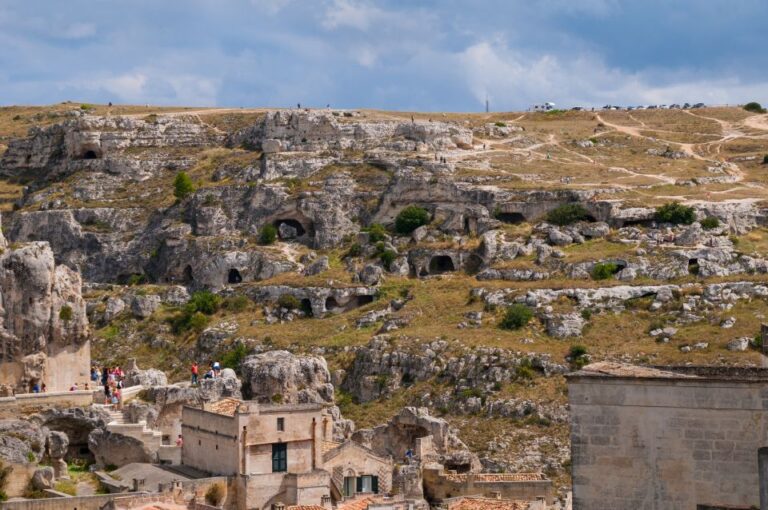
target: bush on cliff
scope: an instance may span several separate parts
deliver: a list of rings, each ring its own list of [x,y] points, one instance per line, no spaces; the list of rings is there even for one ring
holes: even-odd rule
[[[261,228],[259,235],[259,243],[262,245],[270,245],[275,243],[278,234],[277,229],[274,225],[270,224],[266,224]]]
[[[428,224],[430,220],[429,212],[424,208],[416,206],[408,206],[400,212],[396,218],[395,224],[395,228],[398,233],[406,235],[409,234],[419,227]]]
[[[513,330],[519,329],[527,325],[530,320],[533,316],[532,310],[527,306],[520,304],[514,304],[508,307],[499,325],[500,329]]]
[[[560,226],[564,226],[588,219],[589,215],[587,210],[580,204],[575,203],[561,205],[552,210],[548,213],[546,218],[547,222]]]
[[[174,195],[177,199],[182,200],[195,191],[195,187],[189,175],[185,172],[179,172],[176,176],[173,183],[174,187]]]
[[[686,206],[678,202],[669,202],[657,208],[655,214],[656,221],[664,223],[680,224],[691,225],[696,219],[695,211],[692,207]]]

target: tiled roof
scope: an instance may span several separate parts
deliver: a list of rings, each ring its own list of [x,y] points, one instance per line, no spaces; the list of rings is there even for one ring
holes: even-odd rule
[[[287,510],[327,510],[323,507],[318,505],[292,505],[294,506],[289,506],[288,505]]]
[[[445,473],[443,476],[449,481],[457,483],[466,483],[471,476],[477,482],[512,482],[537,481],[546,480],[546,477],[540,473],[501,473],[503,474],[491,473],[463,474]]]
[[[355,499],[348,501],[344,502],[336,508],[338,510],[366,510],[373,501],[373,497],[367,496],[359,499]]]
[[[321,450],[323,454],[324,454],[336,448],[342,444],[343,443],[339,442],[323,440],[321,443]]]
[[[234,416],[235,412],[242,401],[237,399],[231,398],[225,398],[210,404],[206,406],[206,410],[214,413],[229,416]]]
[[[458,498],[455,502],[449,503],[448,510],[527,510],[529,506],[529,502],[520,501],[502,500],[489,498],[471,497]]]

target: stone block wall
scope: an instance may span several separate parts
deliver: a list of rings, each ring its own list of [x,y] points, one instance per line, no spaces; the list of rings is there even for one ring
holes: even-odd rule
[[[571,430],[574,510],[694,510],[699,505],[743,507],[759,505],[758,450],[768,439],[768,383],[708,379],[694,380],[573,377],[568,381],[572,426]]]

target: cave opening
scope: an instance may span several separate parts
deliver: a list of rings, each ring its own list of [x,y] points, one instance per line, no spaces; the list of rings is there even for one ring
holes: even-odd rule
[[[98,159],[98,155],[97,154],[94,150],[87,150],[83,155],[83,159],[85,160],[89,160]]]
[[[243,281],[242,277],[240,273],[237,269],[233,268],[229,270],[228,277],[228,283],[231,284],[238,284],[242,282]]]
[[[454,271],[456,270],[452,257],[445,255],[438,255],[432,257],[430,261],[429,268],[429,274],[437,274]]]
[[[518,224],[523,223],[527,220],[524,215],[518,212],[500,212],[494,215],[497,220],[498,220],[508,224]]]
[[[184,268],[183,273],[183,282],[186,284],[190,284],[195,281],[194,280],[193,271],[191,265],[188,265]]]
[[[290,218],[286,219],[278,219],[272,224],[277,228],[279,237],[284,240],[302,237],[306,234],[306,230],[302,224],[302,223],[295,219]]]

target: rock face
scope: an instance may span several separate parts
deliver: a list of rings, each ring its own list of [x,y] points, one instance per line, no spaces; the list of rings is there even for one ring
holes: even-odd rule
[[[46,431],[36,424],[28,421],[20,420],[0,420],[0,459],[7,462],[20,464],[30,462],[31,459],[40,461],[43,457],[45,452]]]
[[[48,243],[36,242],[16,248],[9,247],[0,234],[0,245],[3,249],[0,259],[0,384],[11,384],[20,392],[29,392],[33,384],[46,384],[50,390],[66,390],[73,382],[86,380],[90,362],[88,343],[89,332],[85,303],[81,295],[81,280],[79,274],[65,266],[57,266]],[[50,368],[55,363],[56,371]]]
[[[94,457],[97,464],[101,466],[113,465],[119,467],[132,463],[147,463],[153,460],[150,452],[142,442],[134,438],[120,434],[110,432],[103,429],[96,429],[89,434],[88,439],[88,447]]]
[[[53,489],[55,480],[54,479],[54,469],[51,467],[44,467],[36,470],[33,475],[31,482],[35,489],[40,490]]]
[[[125,381],[127,386],[141,385],[146,388],[167,385],[167,376],[161,370],[153,369],[142,370],[137,366],[135,359],[131,359],[126,370]]]
[[[282,403],[286,404],[307,403],[334,403],[334,389],[325,359],[320,357],[296,356],[286,351],[271,351],[247,357],[241,366],[244,379],[244,393],[247,398],[264,403]]]
[[[481,467],[479,459],[469,451],[466,445],[457,437],[456,433],[445,420],[430,416],[428,409],[424,408],[405,407],[386,424],[378,426],[372,429],[363,429],[352,435],[354,440],[371,449],[381,456],[391,456],[397,459],[404,459],[406,451],[415,447],[415,439],[431,435],[433,439],[433,445],[440,458],[440,463],[444,464],[447,469],[457,469],[461,471],[479,471]]]

